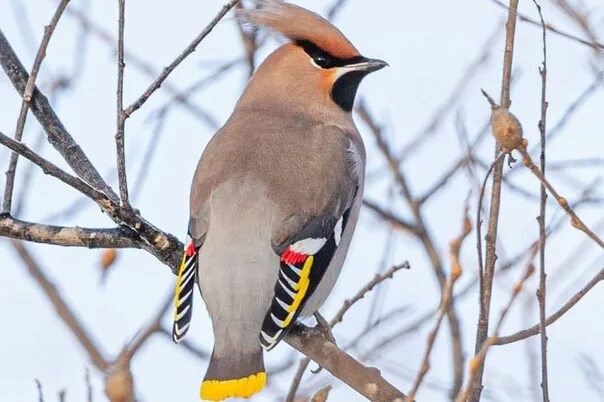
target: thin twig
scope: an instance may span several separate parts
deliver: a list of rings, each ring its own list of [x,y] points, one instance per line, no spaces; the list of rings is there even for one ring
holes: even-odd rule
[[[590,47],[595,50],[600,51],[604,50],[604,44],[596,42],[589,41],[571,34],[564,32],[549,24],[546,24],[546,29],[551,32],[563,37]],[[533,19],[527,16],[522,14],[517,14],[520,21],[524,22],[540,27],[542,26],[540,22]],[[509,7],[499,0],[490,0],[503,8],[509,9]]]
[[[414,218],[413,232],[422,245],[431,263],[433,271],[438,282],[441,293],[446,285],[446,276],[442,261],[431,233],[426,223],[423,212],[417,198],[413,195],[405,174],[399,167],[399,163],[394,156],[383,135],[381,126],[377,124],[363,102],[359,102],[356,110],[360,118],[367,124],[375,138],[379,149],[386,160],[396,183],[399,187],[404,198],[408,204]],[[456,394],[462,385],[463,367],[463,353],[459,318],[453,302],[447,312],[452,344],[451,348],[454,376],[452,388],[452,394]]]
[[[475,223],[477,236],[476,235],[477,242],[478,268],[479,289],[481,293],[484,288],[484,282],[485,278],[482,246],[482,204],[486,188],[486,184],[490,175],[498,162],[504,158],[504,154],[500,154],[492,163],[486,173],[481,188],[480,188],[476,214],[477,214]],[[480,306],[482,310],[483,305],[481,301]]]
[[[122,227],[112,228],[96,228],[68,227],[40,224],[19,220],[8,215],[0,216],[0,236],[40,243],[69,247],[104,248],[141,248],[140,241],[136,239],[136,234]]]
[[[183,92],[169,82],[164,82],[162,86],[168,94],[173,95],[175,101],[187,111],[197,118],[212,129],[218,129],[218,124],[213,116],[197,105],[193,103],[190,99],[183,95]],[[76,20],[82,28],[94,35],[103,43],[112,48],[115,54],[117,54],[116,46],[117,42],[112,34],[93,22],[83,11],[71,6],[65,13]],[[151,63],[128,51],[125,46],[124,52],[124,56],[128,63],[149,77],[154,78],[159,74]]]
[[[601,247],[604,248],[604,241],[585,224],[574,211],[565,198],[561,196],[543,175],[540,169],[533,162],[525,147],[523,145],[517,149],[522,154],[524,163],[529,169],[540,181],[543,185],[555,199],[558,203],[571,218],[571,225],[577,229],[582,231],[586,234]]]
[[[480,290],[480,310],[475,343],[475,353],[479,352],[488,335],[488,331],[492,289],[496,259],[496,248],[499,214],[501,199],[501,190],[504,159],[500,158],[495,164],[492,183],[490,208],[486,244],[486,256],[483,285]],[[506,23],[506,35],[503,65],[501,96],[500,105],[507,110],[511,104],[510,97],[510,88],[512,67],[513,61],[518,0],[510,0],[508,19]],[[471,402],[479,402],[482,390],[482,379],[485,365],[480,365],[476,370],[476,380],[471,398]],[[495,155],[499,152],[500,145],[496,144]]]
[[[472,229],[472,225],[468,216],[468,206],[466,200],[466,205],[464,209],[464,215],[461,234],[450,242],[451,267],[451,271],[442,293],[438,317],[434,326],[428,335],[427,340],[427,346],[417,375],[412,388],[407,397],[406,402],[412,402],[425,376],[428,372],[430,368],[430,356],[443,319],[451,304],[454,284],[462,274],[462,267],[460,261],[460,253],[464,239],[468,236]]]
[[[124,59],[124,36],[125,14],[125,0],[118,0],[119,15],[118,22],[117,68],[117,89],[116,93],[117,113],[117,128],[115,138],[116,146],[118,179],[121,205],[128,208],[130,207],[127,182],[124,141],[125,129],[125,121],[127,116],[123,108],[123,90],[124,70],[125,66]]]
[[[485,340],[478,351],[470,361],[469,374],[469,378],[465,388],[455,397],[455,402],[464,402],[474,397],[474,390],[476,389],[479,378],[478,377],[484,368],[487,353],[489,349],[494,343],[502,326],[504,321],[518,295],[522,290],[526,281],[528,280],[535,270],[533,262],[537,249],[535,248],[531,256],[524,272],[521,278],[515,285],[507,303],[501,312],[494,331],[494,335]]]
[[[340,349],[324,335],[323,331],[306,327],[297,323],[292,330],[286,335],[285,340],[289,345],[303,353],[363,396],[372,401],[394,401],[398,398],[404,400],[407,396],[383,378],[379,370],[365,366],[348,354]]]
[[[336,0],[329,9],[326,14],[328,20],[332,21],[336,16],[343,8],[347,1],[348,0]]]
[[[399,154],[398,159],[400,161],[404,160],[429,139],[438,132],[438,129],[445,120],[446,114],[458,103],[467,87],[468,87],[479,70],[489,59],[493,50],[495,40],[499,37],[501,29],[501,24],[497,23],[493,31],[487,38],[481,48],[482,49],[477,58],[470,63],[464,71],[463,75],[458,80],[453,89],[436,109],[432,113],[428,121],[418,132],[413,135],[413,139],[407,143]]]
[[[201,42],[227,13],[232,8],[240,1],[238,0],[231,0],[226,4],[225,4],[216,16],[170,65],[164,69],[158,77],[136,101],[126,108],[124,112],[126,117],[130,116],[134,112],[140,108],[148,99],[162,84],[176,67],[189,55],[195,51],[197,47]]]
[[[132,210],[122,208],[115,202],[99,191],[80,179],[69,174],[35,153],[25,145],[17,142],[0,132],[0,143],[39,166],[46,173],[58,179],[93,200],[114,222],[126,226],[137,233],[142,240],[141,247],[148,251],[176,271],[180,261],[183,246],[181,242],[173,236],[158,229]]]
[[[547,367],[547,338],[545,321],[546,317],[546,283],[545,260],[546,234],[546,229],[545,225],[547,193],[543,183],[540,187],[540,210],[538,218],[539,230],[539,288],[537,292],[537,296],[539,307],[540,331],[541,359],[541,383],[543,402],[549,402],[548,372]],[[547,56],[546,25],[542,13],[541,7],[536,0],[533,0],[539,14],[542,27],[543,57],[542,67],[539,70],[541,78],[541,117],[539,123],[541,153],[540,158],[541,171],[545,177],[546,161],[546,118],[548,103],[546,99],[547,77]]]
[[[104,371],[108,366],[106,359],[105,359],[89,333],[64,300],[52,282],[46,276],[37,262],[22,241],[11,240],[11,243],[31,275],[36,282],[41,288],[48,299],[52,304],[59,316],[77,339],[88,355],[91,361],[99,370]]]
[[[128,348],[128,353],[132,358],[136,353],[147,341],[153,335],[161,331],[161,322],[164,316],[172,305],[173,299],[173,292],[170,292],[168,296],[165,300],[160,306],[155,316],[146,327],[137,334],[134,339],[130,344]]]
[[[21,142],[27,115],[34,92],[36,80],[43,61],[46,55],[46,51],[52,35],[64,10],[69,2],[69,0],[61,0],[49,24],[45,27],[43,37],[37,53],[28,79],[27,80],[22,98],[23,98],[14,136],[15,140]],[[6,173],[6,183],[1,213],[10,213],[12,206],[12,197],[14,186],[14,181],[19,154],[12,152],[8,169]]]
[[[405,262],[394,266],[384,273],[382,274],[378,274],[351,298],[346,300],[339,310],[329,322],[330,328],[334,327],[343,320],[345,314],[353,305],[362,299],[376,287],[386,280],[392,278],[394,274],[402,269],[410,269],[409,262]],[[310,358],[306,357],[300,361],[298,368],[290,386],[285,402],[294,402],[296,393],[301,382],[305,370],[310,362]]]
[[[93,402],[93,390],[90,377],[90,372],[88,368],[86,368],[85,371],[85,379],[87,394],[87,402]]]
[[[580,301],[595,285],[604,280],[604,268],[602,268],[586,285],[569,300],[557,311],[549,316],[545,321],[546,327],[554,323]],[[538,323],[527,329],[522,330],[510,335],[498,337],[493,343],[493,345],[504,345],[520,341],[540,333],[540,324]]]
[[[43,393],[41,382],[37,379],[34,379],[34,381],[35,381],[38,393],[38,402],[44,402],[44,398]]]
[[[65,128],[46,98],[36,87],[34,91],[30,106],[34,115],[46,132],[48,140],[54,148],[58,150],[65,160],[77,175],[95,188],[103,192],[108,197],[115,201],[119,199],[115,193],[108,185],[71,135]],[[18,92],[23,96],[28,78],[28,74],[18,58],[1,30],[0,31],[0,63],[4,71]]]

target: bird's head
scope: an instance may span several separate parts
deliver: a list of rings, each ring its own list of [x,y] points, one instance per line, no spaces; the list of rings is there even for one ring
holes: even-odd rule
[[[255,25],[267,27],[289,39],[290,43],[283,45],[270,55],[258,69],[252,78],[239,104],[244,107],[281,107],[314,114],[351,112],[358,85],[367,74],[387,66],[387,62],[364,57],[337,28],[324,18],[303,8],[278,0],[257,0],[259,7],[242,10],[239,14],[239,18]]]

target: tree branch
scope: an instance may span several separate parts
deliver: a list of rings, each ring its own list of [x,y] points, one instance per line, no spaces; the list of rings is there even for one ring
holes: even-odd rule
[[[127,117],[140,108],[148,99],[162,84],[176,67],[189,55],[194,52],[199,44],[212,30],[227,13],[232,8],[240,1],[238,0],[230,0],[227,4],[226,3],[214,18],[202,31],[185,49],[169,66],[165,68],[159,76],[136,101],[126,108],[125,115]]]
[[[118,200],[117,196],[104,180],[84,152],[65,128],[46,98],[38,89],[34,88],[32,99],[30,107],[34,115],[46,132],[49,141],[62,156],[77,175],[92,186],[101,191],[114,201]],[[0,29],[0,63],[4,71],[20,95],[24,96],[28,78],[28,74]]]
[[[90,335],[87,331],[81,324],[75,315],[64,301],[54,285],[46,276],[27,248],[24,243],[12,239],[11,243],[27,268],[30,274],[38,284],[41,287],[58,314],[74,335],[85,350],[91,361],[99,370],[103,371],[107,369],[108,364]]]
[[[123,107],[123,92],[124,70],[125,66],[124,59],[124,35],[125,13],[125,0],[118,0],[118,34],[117,57],[117,88],[116,92],[117,114],[117,128],[115,138],[116,146],[118,179],[121,205],[129,208],[129,200],[126,170],[124,139],[125,122],[127,117]]]
[[[35,87],[35,82],[43,61],[46,55],[46,51],[52,35],[69,1],[70,0],[61,0],[49,24],[45,27],[43,37],[32,67],[31,73],[26,83],[20,112],[17,123],[14,137],[16,141],[21,141],[28,111]],[[12,152],[8,170],[6,173],[6,183],[1,213],[10,213],[12,205],[12,198],[16,168],[18,160],[18,154]]]
[[[183,246],[181,242],[173,236],[158,229],[132,210],[121,208],[119,204],[110,199],[105,195],[80,179],[69,174],[38,155],[26,146],[13,140],[0,132],[0,143],[6,146],[13,151],[18,153],[37,165],[46,173],[58,179],[87,196],[97,203],[101,208],[112,220],[120,225],[124,225],[136,232],[143,241],[141,246],[165,264],[172,268],[173,272],[176,272],[181,257]]]
[[[554,323],[575,305],[597,284],[601,281],[604,281],[604,268],[602,268],[587,284],[556,312],[548,317],[545,321],[546,327]],[[507,336],[503,336],[499,337],[494,341],[493,345],[504,345],[522,340],[540,333],[540,324],[538,323],[529,328]]]
[[[504,159],[500,158],[494,164],[490,209],[486,241],[486,261],[483,276],[484,280],[480,290],[479,311],[479,317],[476,336],[475,353],[479,353],[488,335],[491,296],[496,259],[496,246],[501,195],[501,190]],[[506,35],[502,78],[501,99],[500,104],[504,109],[508,109],[511,103],[510,98],[510,88],[513,59],[518,0],[510,0],[508,19],[506,23]],[[484,364],[476,368],[476,381],[470,397],[471,402],[479,402],[482,390],[482,379],[484,368]],[[496,144],[495,155],[499,152],[500,144]]]
[[[407,397],[384,379],[378,369],[365,366],[356,360],[347,353],[340,349],[328,339],[324,335],[321,331],[306,327],[301,324],[296,324],[292,330],[284,339],[291,346],[310,358],[359,393],[371,401],[388,402],[402,402]]]
[[[47,244],[70,247],[105,248],[141,248],[141,241],[135,238],[136,234],[126,228],[121,227],[115,228],[102,228],[98,229],[74,227],[67,227],[48,225],[22,221],[7,215],[0,215],[0,235],[9,238]]]
[[[547,341],[546,326],[545,322],[546,318],[546,282],[545,261],[546,231],[545,225],[547,193],[544,185],[540,184],[540,210],[538,218],[539,232],[539,287],[537,293],[539,308],[540,332],[541,358],[541,383],[543,402],[549,402],[548,372],[547,367]],[[547,77],[547,59],[546,26],[542,13],[541,7],[536,0],[533,0],[539,14],[542,28],[542,44],[543,58],[542,67],[538,69],[541,76],[541,117],[538,125],[540,133],[540,145],[541,149],[540,158],[540,165],[542,173],[545,177],[546,161],[546,118],[548,103],[546,99]]]

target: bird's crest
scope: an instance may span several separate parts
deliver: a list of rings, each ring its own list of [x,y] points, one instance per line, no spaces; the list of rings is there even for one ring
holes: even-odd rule
[[[359,56],[359,52],[339,30],[327,20],[315,13],[281,0],[255,0],[258,8],[240,9],[237,16],[241,21],[261,26],[265,26],[285,36],[294,42],[305,41],[312,43],[326,52],[338,58],[347,59]]]

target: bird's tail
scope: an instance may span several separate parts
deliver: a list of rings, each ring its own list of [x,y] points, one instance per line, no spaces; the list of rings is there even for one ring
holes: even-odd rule
[[[216,351],[213,352],[206,375],[201,385],[200,392],[201,399],[212,401],[221,401],[230,397],[245,398],[249,398],[256,393],[262,390],[266,383],[266,375],[261,347],[258,344],[258,349],[251,353],[241,353],[235,352],[217,356]]]

